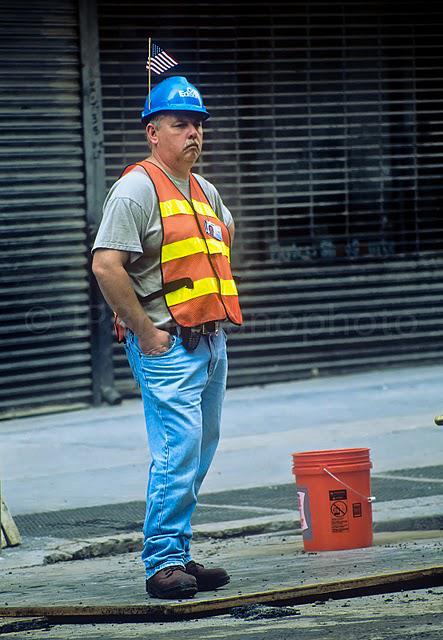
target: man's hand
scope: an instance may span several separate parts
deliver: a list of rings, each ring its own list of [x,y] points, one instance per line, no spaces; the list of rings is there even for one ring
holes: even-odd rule
[[[157,329],[147,334],[139,335],[138,338],[140,349],[147,355],[153,356],[162,354],[170,348],[171,342],[171,337],[169,333],[163,330]]]
[[[168,350],[170,343],[170,335],[166,332],[156,328],[141,306],[136,296],[130,279],[124,267],[128,260],[129,256],[128,252],[110,249],[98,249],[94,252],[93,265],[93,271],[102,292],[109,305],[124,323],[139,339],[140,348],[147,355],[158,355]]]

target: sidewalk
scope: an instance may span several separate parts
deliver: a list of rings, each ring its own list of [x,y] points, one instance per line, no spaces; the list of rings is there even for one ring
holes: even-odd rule
[[[229,390],[226,397],[221,445],[204,486],[193,522],[196,537],[220,537],[299,529],[295,485],[291,471],[293,450],[369,446],[373,463],[372,492],[377,499],[373,506],[375,531],[439,529],[442,521],[443,468],[441,455],[443,430],[433,425],[433,415],[442,411],[441,367],[423,367],[375,372],[289,383]],[[148,459],[141,402],[134,400],[117,407],[108,407],[16,420],[0,423],[2,434],[2,467],[4,496],[24,538],[23,547],[4,551],[1,567],[16,566],[129,551],[140,549]]]
[[[370,447],[374,474],[442,464],[443,429],[433,425],[433,416],[443,411],[443,368],[435,366],[386,370],[273,385],[228,390],[224,409],[221,444],[201,491],[205,493],[293,483],[291,453],[298,451],[347,447]],[[133,400],[116,407],[106,407],[0,422],[1,443],[0,466],[4,494],[13,515],[18,515],[130,502],[144,500],[147,471],[149,463],[141,401]]]

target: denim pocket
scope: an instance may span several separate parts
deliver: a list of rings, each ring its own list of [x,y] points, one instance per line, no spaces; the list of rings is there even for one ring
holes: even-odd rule
[[[154,355],[145,354],[141,349],[137,341],[134,340],[134,344],[138,351],[141,357],[144,358],[149,359],[162,358],[166,356],[172,352],[176,345],[177,341],[177,336],[174,335],[170,335],[170,341],[169,348],[165,351],[159,354],[152,354]]]
[[[125,350],[128,361],[134,380],[137,386],[140,386],[136,365],[134,361],[134,355],[132,352],[132,346],[130,342],[125,342],[123,346],[124,346],[124,350]]]

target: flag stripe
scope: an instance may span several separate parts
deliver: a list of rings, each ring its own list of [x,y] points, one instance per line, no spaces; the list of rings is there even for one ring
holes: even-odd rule
[[[157,56],[158,61],[159,60],[163,63],[169,66],[176,64],[174,61],[171,61],[169,60],[167,55],[163,52]]]
[[[155,63],[150,67],[154,70],[156,70],[160,72],[161,73],[166,71],[169,67],[156,63]]]
[[[178,64],[178,62],[171,56],[165,51],[163,53],[166,58],[174,65]]]
[[[165,69],[169,68],[170,65],[166,62],[159,56],[155,59],[156,60],[150,61],[154,63],[154,65],[159,67],[160,68],[165,68]]]
[[[167,69],[157,62],[154,61],[153,63],[151,60],[151,68],[155,70],[164,71],[168,70]]]
[[[146,69],[151,71],[156,74],[159,75],[163,73],[169,69],[179,64],[180,63],[176,60],[165,51],[161,49],[158,45],[152,43],[151,52],[151,58],[147,62]]]
[[[165,71],[175,65],[167,64],[162,60],[157,59],[155,60],[151,60],[151,68],[155,68],[161,70],[161,71]]]
[[[165,70],[169,67],[166,65],[158,60],[151,60],[151,66],[153,66],[160,69],[165,69]]]

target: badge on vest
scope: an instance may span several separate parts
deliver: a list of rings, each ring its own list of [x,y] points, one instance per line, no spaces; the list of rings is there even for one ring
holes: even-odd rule
[[[222,241],[223,237],[222,235],[222,231],[221,227],[208,220],[205,220],[205,229],[206,233],[212,237],[217,240]]]

